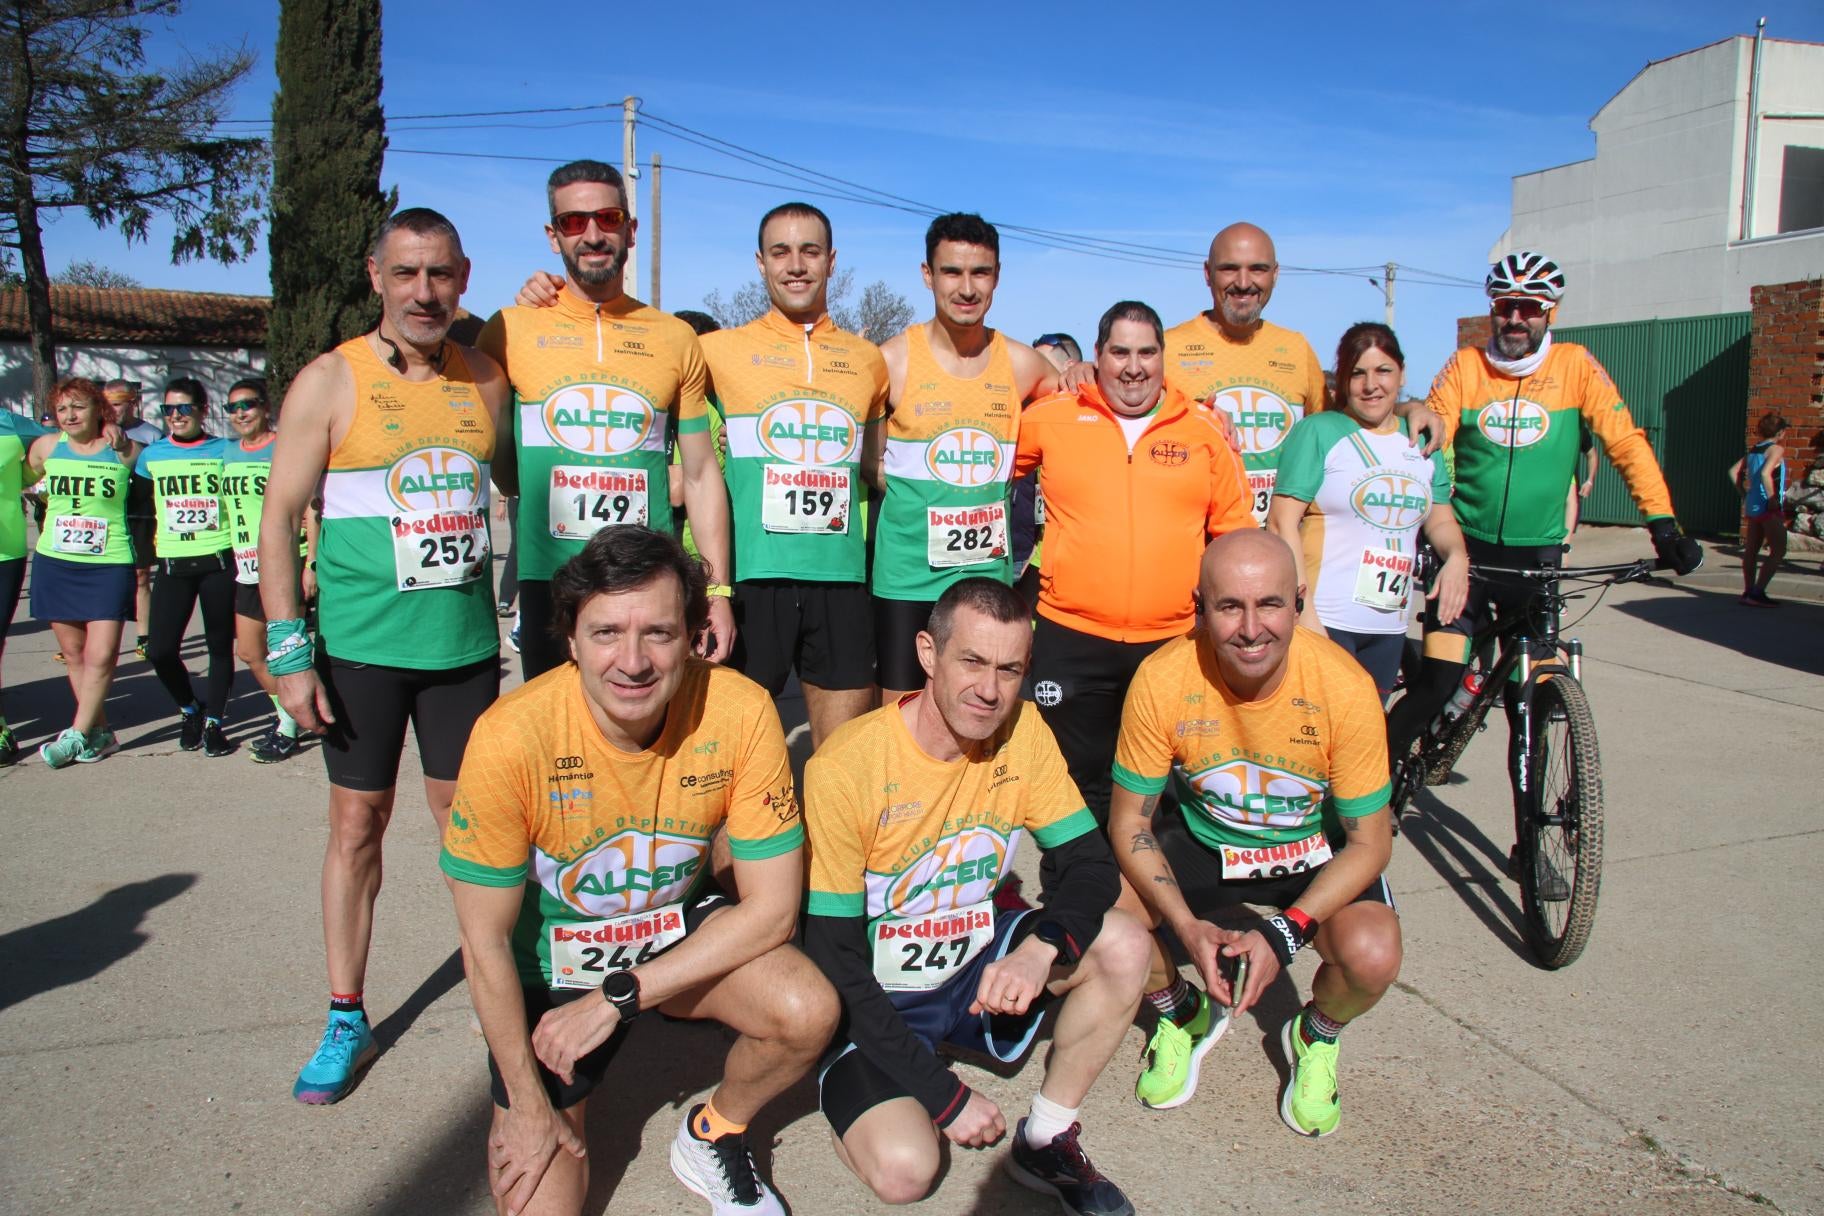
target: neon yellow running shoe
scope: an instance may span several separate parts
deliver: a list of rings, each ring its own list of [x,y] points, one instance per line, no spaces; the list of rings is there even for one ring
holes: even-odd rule
[[[1196,1090],[1202,1060],[1223,1036],[1230,1023],[1229,1009],[1216,1007],[1202,990],[1198,990],[1198,1010],[1183,1028],[1162,1016],[1146,1050],[1147,1063],[1136,1083],[1136,1096],[1142,1105],[1159,1110],[1174,1108],[1188,1102]]]
[[[1301,1030],[1304,1015],[1302,1011],[1282,1028],[1281,1043],[1290,1070],[1280,1105],[1281,1119],[1295,1132],[1308,1137],[1323,1137],[1335,1131],[1340,1123],[1340,1105],[1337,1087],[1337,1044],[1318,1040],[1306,1045]]]

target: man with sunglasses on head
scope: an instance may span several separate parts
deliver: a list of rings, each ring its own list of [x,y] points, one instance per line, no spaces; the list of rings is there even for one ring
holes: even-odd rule
[[[889,704],[923,686],[924,679],[916,642],[942,592],[965,577],[986,576],[1011,584],[1019,568],[1013,564],[1009,488],[1013,454],[1023,403],[1057,390],[1057,370],[1042,355],[985,324],[1000,275],[998,231],[977,214],[955,213],[936,217],[927,229],[923,276],[934,298],[934,317],[888,340],[880,347],[889,375],[888,419],[880,465],[866,469],[870,481],[884,493],[876,534],[871,586],[882,704]]]
[[[612,165],[580,159],[557,168],[547,180],[547,239],[567,271],[562,281],[541,275],[555,291],[551,307],[508,306],[488,321],[477,345],[503,367],[513,390],[514,404],[496,467],[513,461],[522,493],[516,528],[520,612],[519,647],[527,681],[567,660],[567,644],[551,633],[550,578],[601,527],[635,524],[673,532],[668,443],[674,424],[681,461],[684,505],[697,549],[709,566],[711,613],[697,652],[719,662],[729,653],[736,632],[730,603],[728,496],[709,434],[703,354],[691,325],[634,298],[623,291],[623,267],[638,226],[627,210],[623,177]]]
[[[324,1034],[294,1083],[294,1098],[311,1105],[339,1102],[378,1051],[365,1009],[364,987],[375,902],[382,882],[382,841],[394,810],[399,765],[408,724],[416,735],[428,806],[440,831],[447,819],[464,750],[474,724],[499,693],[499,633],[489,572],[489,471],[508,384],[493,359],[447,340],[470,269],[456,229],[443,214],[421,207],[399,210],[381,225],[365,264],[382,312],[377,326],[311,361],[295,378],[285,398],[260,520],[258,554],[269,666],[286,713],[319,737],[330,782],[329,833],[321,885],[330,1002]],[[298,539],[305,512],[320,495],[321,519],[317,550],[318,636],[313,645],[303,614]],[[510,467],[498,476],[503,492],[513,492]]]
[[[233,678],[235,572],[228,515],[222,493],[226,440],[206,434],[207,393],[195,378],[181,377],[167,383],[162,410],[170,433],[141,451],[134,472],[150,489],[156,514],[155,563],[148,624],[148,657],[159,679],[181,710],[179,748],[219,758],[234,750],[221,729]],[[184,634],[199,603],[202,611],[208,668],[205,703],[198,700],[180,652]]]
[[[1485,282],[1490,305],[1491,333],[1487,347],[1459,349],[1432,384],[1427,404],[1441,419],[1455,454],[1454,508],[1473,564],[1542,569],[1562,564],[1566,533],[1565,502],[1580,462],[1581,420],[1599,441],[1641,510],[1657,554],[1682,575],[1702,565],[1702,548],[1679,530],[1668,490],[1650,443],[1634,421],[1611,377],[1585,347],[1553,340],[1549,325],[1567,284],[1562,269],[1542,252],[1518,251],[1492,265]],[[1397,763],[1463,679],[1473,636],[1498,616],[1527,610],[1529,589],[1472,581],[1466,609],[1455,621],[1440,621],[1428,610],[1425,621],[1425,660],[1420,676],[1389,716],[1389,747]],[[1558,901],[1570,897],[1564,877],[1552,870],[1538,875],[1541,898]],[[1509,707],[1510,769],[1517,763],[1516,707]]]

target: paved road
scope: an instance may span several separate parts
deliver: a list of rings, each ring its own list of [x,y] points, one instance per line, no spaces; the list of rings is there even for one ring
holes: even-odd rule
[[[1198,1100],[1174,1113],[1146,1113],[1130,1097],[1139,1031],[1086,1105],[1087,1145],[1145,1213],[1824,1212],[1817,1046],[1824,1036],[1817,971],[1824,935],[1812,906],[1824,875],[1815,812],[1824,706],[1824,586],[1813,557],[1775,583],[1779,612],[1738,608],[1733,561],[1691,581],[1616,590],[1576,629],[1590,647],[1585,675],[1601,726],[1609,811],[1601,917],[1585,958],[1559,974],[1537,970],[1518,943],[1514,886],[1498,877],[1512,828],[1497,733],[1478,742],[1397,850],[1390,872],[1406,928],[1407,962],[1398,988],[1343,1038],[1344,1125],[1336,1137],[1301,1142],[1277,1121],[1278,1029],[1299,1000],[1286,980],[1208,1059]],[[324,779],[314,753],[277,769],[178,752],[159,689],[143,662],[126,662],[111,707],[127,749],[104,764],[51,773],[35,760],[0,773],[0,810],[9,834],[0,874],[0,1211],[419,1213],[491,1212],[480,1172],[487,1104],[482,1043],[471,1033],[447,896],[435,869],[435,840],[410,757],[379,912],[368,999],[387,1051],[353,1095],[337,1108],[302,1108],[288,1088],[321,1028],[323,982],[316,889],[323,838]],[[702,1213],[670,1177],[663,1152],[686,1104],[713,1085],[727,1038],[715,1028],[642,1024],[640,1049],[624,1053],[591,1116],[592,1211]],[[800,1084],[755,1131],[782,1192],[799,1215],[878,1211],[833,1159],[811,1087]],[[7,711],[33,745],[62,723],[69,701],[48,633],[24,621],[7,645]],[[1056,1210],[1004,1180],[992,1154],[958,1152],[927,1212],[1024,1213]],[[1032,1064],[1008,1079],[968,1067],[969,1081],[1019,1112],[1039,1077]],[[1592,562],[1643,551],[1640,533],[1587,532],[1575,557]],[[261,706],[249,693],[234,703],[238,738],[251,734]],[[1300,959],[1291,979],[1307,991],[1312,960]]]

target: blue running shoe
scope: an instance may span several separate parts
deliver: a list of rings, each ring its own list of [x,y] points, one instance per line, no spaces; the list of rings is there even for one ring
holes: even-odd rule
[[[293,1090],[294,1097],[300,1102],[316,1105],[332,1104],[344,1098],[352,1087],[357,1074],[377,1056],[378,1048],[364,1013],[331,1010],[321,1044],[300,1072]]]

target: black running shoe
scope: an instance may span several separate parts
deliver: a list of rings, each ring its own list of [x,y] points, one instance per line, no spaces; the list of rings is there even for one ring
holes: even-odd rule
[[[1120,1189],[1096,1170],[1079,1143],[1081,1123],[1074,1123],[1042,1149],[1029,1148],[1025,1134],[1026,1119],[1022,1118],[1016,1127],[1011,1154],[1006,1160],[1005,1170],[1013,1180],[1035,1191],[1056,1196],[1066,1211],[1082,1216],[1133,1216],[1134,1208]]]
[[[256,763],[267,764],[281,762],[296,754],[301,748],[300,740],[294,736],[286,736],[274,728],[250,744],[250,758]]]
[[[186,712],[182,715],[182,721],[179,745],[182,750],[195,751],[202,747],[205,724],[205,718],[201,710]]]
[[[211,757],[220,757],[233,753],[236,745],[228,740],[219,721],[210,718],[206,723],[201,736],[202,749],[205,755]]]

